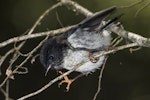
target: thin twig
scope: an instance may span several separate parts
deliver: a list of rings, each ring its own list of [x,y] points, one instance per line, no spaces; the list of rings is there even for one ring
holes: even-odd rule
[[[25,67],[21,67],[19,68],[25,71],[18,71],[18,70],[13,74],[26,74],[30,71],[27,70],[29,69]]]
[[[38,19],[28,33],[29,34],[31,34],[34,30],[40,23],[43,18],[47,15],[50,13],[48,12],[50,12],[59,6],[63,5],[61,4],[63,3],[59,2],[58,3],[52,6],[45,11]]]
[[[99,76],[98,87],[93,99],[93,100],[97,100],[96,99],[101,89],[101,84],[102,80],[103,72],[104,71],[106,62],[108,58],[108,55],[105,59],[105,60],[102,67],[101,67]]]
[[[13,49],[10,49],[5,55],[0,58],[0,76],[1,74],[1,67],[3,63],[8,56],[15,51],[14,47]]]
[[[40,55],[38,54],[34,56],[33,56],[31,60],[31,64],[33,64],[36,60],[36,58]]]
[[[5,100],[12,100],[9,96],[9,81],[8,79],[6,86],[6,91],[2,88],[0,88],[0,90],[3,94],[5,96]]]
[[[18,41],[17,40],[14,44],[14,48],[16,52],[15,53],[21,56],[26,57],[28,56],[28,54],[24,54],[19,51],[21,48],[18,48],[16,45]],[[23,41],[22,43],[24,44]],[[23,45],[22,44],[22,46],[23,46]]]
[[[148,7],[150,4],[150,2],[146,4],[138,10],[136,11],[138,12],[136,12],[134,17],[138,17],[137,16],[142,10],[144,10],[144,8]]]
[[[105,55],[119,51],[125,49],[138,46],[138,44],[136,43],[132,43],[124,45],[117,47],[116,47],[113,49],[107,51],[103,53],[97,55],[94,57],[99,57]]]
[[[15,52],[15,51],[14,47],[13,49],[10,49],[5,55],[1,57],[0,62],[0,69],[2,65],[5,60],[11,53]],[[22,46],[22,44],[21,44],[17,47],[16,48],[16,49],[20,49]],[[12,59],[14,59],[14,57],[18,54],[14,54]]]
[[[7,93],[5,97],[5,100],[9,100],[9,80],[7,80],[6,87],[6,93]]]
[[[142,49],[142,47],[139,47],[135,48],[131,48],[129,49],[130,53],[135,52],[133,51],[137,51],[141,49]]]
[[[94,14],[92,12],[87,9],[83,7],[77,3],[71,0],[61,0],[61,2],[65,5],[70,6],[77,11],[84,15],[88,17],[88,16],[92,16]]]
[[[6,77],[2,83],[0,84],[0,88],[4,85],[11,75],[12,75],[17,72],[17,70],[25,64],[35,51],[46,41],[49,36],[47,36],[44,40],[39,43],[38,46],[37,46],[32,50],[28,56],[27,58],[26,56],[26,58],[21,64],[16,67],[10,75]]]
[[[144,2],[144,0],[140,0],[138,1],[126,6],[122,6],[118,8],[129,8],[137,5],[143,2]]]
[[[57,20],[61,27],[65,27],[64,26],[61,21],[57,12],[56,11],[56,16]]]
[[[3,94],[5,96],[6,95],[6,91],[2,88],[0,88],[0,90]]]
[[[150,49],[150,38],[147,38],[140,35],[136,34],[132,32],[127,31],[119,27],[114,24],[109,27],[112,32],[115,33],[121,37],[122,37],[136,43],[140,46],[143,47],[149,47]]]
[[[115,47],[124,40],[123,39],[123,38],[119,36],[113,40],[111,44],[114,48]]]

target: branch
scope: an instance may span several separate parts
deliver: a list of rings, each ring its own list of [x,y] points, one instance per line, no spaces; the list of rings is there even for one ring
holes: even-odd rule
[[[150,2],[147,3],[137,11],[134,17],[138,17],[136,16],[143,10],[150,5]]]
[[[138,1],[126,6],[122,6],[118,8],[129,8],[139,4],[143,2],[144,2],[144,0],[140,0]]]
[[[106,60],[107,62],[108,57],[106,57],[103,65],[101,68],[100,73],[99,71],[99,76],[98,87],[96,92],[93,98],[93,100],[97,100],[96,99],[101,89],[101,84],[102,80],[103,72],[105,68]]]
[[[17,70],[23,66],[33,54],[40,46],[42,46],[43,43],[47,40],[49,36],[47,36],[44,40],[39,43],[29,54],[24,61],[13,70],[12,73],[11,73],[8,75],[7,76],[4,80],[0,85],[0,88],[4,85],[9,78],[10,77],[12,76],[10,75],[14,75],[12,74],[17,73]]]
[[[49,14],[49,12],[53,10],[59,6],[61,6],[63,4],[60,2],[56,4],[46,10],[38,19],[28,33],[29,34],[31,34],[34,30],[40,23],[43,18],[47,15]]]
[[[5,55],[0,58],[0,76],[1,74],[1,67],[3,63],[9,55],[15,51],[14,47],[13,49],[9,50]]]
[[[61,1],[64,5],[71,6],[73,9],[74,11],[74,9],[84,15],[88,17],[88,16],[92,16],[94,14],[92,12],[87,9],[83,7],[77,3],[71,0],[61,0]]]
[[[71,26],[67,27],[58,29],[45,32],[41,32],[32,34],[29,34],[25,35],[12,38],[7,40],[0,43],[0,48],[4,47],[12,43],[19,42],[24,40],[36,38],[49,35],[49,36],[53,36],[58,35],[61,33],[63,33],[70,29],[74,27],[75,26]]]
[[[136,34],[132,32],[127,31],[123,29],[122,28],[117,26],[115,24],[111,26],[110,29],[111,31],[122,37],[124,37],[124,38],[136,43],[140,46],[145,47],[149,47],[150,49],[150,38],[147,38],[140,35]]]

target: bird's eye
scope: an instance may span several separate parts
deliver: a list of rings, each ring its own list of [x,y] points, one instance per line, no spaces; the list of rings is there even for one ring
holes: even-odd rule
[[[49,57],[49,60],[53,60],[54,58],[53,54],[52,56],[51,54]]]

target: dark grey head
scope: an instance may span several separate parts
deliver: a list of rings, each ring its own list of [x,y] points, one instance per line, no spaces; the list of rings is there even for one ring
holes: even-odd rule
[[[55,69],[57,69],[54,67],[58,67],[62,61],[63,59],[63,52],[66,47],[64,44],[61,44],[57,42],[56,38],[52,38],[48,40],[47,41],[43,46],[41,49],[40,54],[40,61],[42,64],[46,69],[46,74],[50,68]]]

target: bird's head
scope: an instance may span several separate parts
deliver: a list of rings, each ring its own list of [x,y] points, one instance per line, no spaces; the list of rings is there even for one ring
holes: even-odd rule
[[[57,40],[54,38],[52,38],[46,41],[46,42],[41,49],[40,54],[40,61],[45,68],[46,68],[46,73],[45,73],[46,75],[49,70],[49,69],[53,68],[51,69],[57,69],[57,68],[60,64],[62,61],[63,55],[62,51],[63,53],[64,46],[61,44],[57,43]]]

